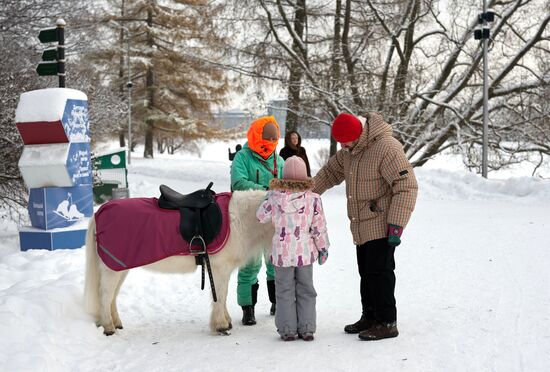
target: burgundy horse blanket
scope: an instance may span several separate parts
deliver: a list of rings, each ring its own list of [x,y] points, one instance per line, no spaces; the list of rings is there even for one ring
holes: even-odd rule
[[[179,231],[180,211],[159,208],[157,198],[130,198],[113,200],[101,206],[95,214],[97,249],[99,256],[108,267],[115,271],[125,270],[149,264],[174,255],[191,255],[189,242],[185,241]],[[230,232],[228,207],[232,193],[226,192],[214,195],[222,213],[222,226],[220,232],[211,243],[207,245],[207,254],[214,254],[218,252],[225,246]]]

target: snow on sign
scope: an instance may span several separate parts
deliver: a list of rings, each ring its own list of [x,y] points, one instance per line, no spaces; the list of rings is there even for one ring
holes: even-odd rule
[[[53,143],[80,142],[90,142],[87,98],[85,94],[77,90],[62,88],[50,88],[22,93],[16,112],[16,125],[25,145]]]
[[[32,226],[36,228],[46,229],[50,229],[70,226],[76,222],[80,221],[87,217],[91,217],[93,213],[93,203],[90,194],[92,190],[91,184],[86,186],[80,186],[61,188],[56,187],[52,188],[35,188],[30,190],[28,209]]]
[[[92,185],[92,175],[90,163],[89,143],[61,143],[59,144],[33,145],[25,146],[18,164],[27,188],[55,187],[70,187],[80,185]]]

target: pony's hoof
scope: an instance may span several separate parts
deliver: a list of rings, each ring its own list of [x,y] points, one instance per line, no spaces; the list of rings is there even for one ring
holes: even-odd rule
[[[230,328],[228,329],[218,329],[217,332],[218,335],[227,336],[231,335]]]
[[[228,330],[230,330],[234,327],[232,327],[232,323],[230,322],[229,321]]]
[[[103,332],[105,336],[111,336],[115,334],[115,332],[113,331],[105,331]]]
[[[122,325],[118,325],[114,328],[119,329],[123,329],[123,326]]]

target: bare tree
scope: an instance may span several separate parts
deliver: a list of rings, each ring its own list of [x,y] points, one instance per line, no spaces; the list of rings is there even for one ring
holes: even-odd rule
[[[239,63],[237,70],[258,78],[276,80],[288,87],[290,102],[300,102],[299,107],[289,107],[289,111],[304,119],[310,114],[305,110],[310,102],[324,107],[324,115],[317,116],[320,122],[327,122],[341,110],[359,114],[373,110],[381,111],[393,125],[409,156],[415,165],[423,165],[438,153],[452,147],[460,149],[467,164],[474,169],[479,165],[476,155],[480,150],[482,106],[481,65],[482,53],[479,42],[473,40],[473,31],[477,24],[478,2],[451,0],[445,3],[434,0],[340,0],[332,2],[314,1],[295,2],[274,0],[247,0],[246,11],[250,19],[254,20],[260,36],[248,40],[245,47],[237,47],[247,64]],[[550,81],[548,65],[548,24],[550,13],[537,11],[548,6],[543,0],[490,0],[488,5],[496,11],[497,18],[492,27],[490,59],[490,124],[491,167],[495,169],[505,164],[520,160],[520,154],[534,153],[549,154],[547,133],[540,133],[550,120],[543,98]],[[304,26],[304,33],[297,32],[296,23]],[[297,91],[301,99],[292,98]]]

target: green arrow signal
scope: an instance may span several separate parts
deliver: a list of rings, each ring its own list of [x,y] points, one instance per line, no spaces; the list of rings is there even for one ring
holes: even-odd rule
[[[42,58],[43,61],[49,61],[56,60],[57,58],[57,48],[50,48],[43,51]]]
[[[41,43],[46,43],[51,42],[58,41],[58,35],[57,28],[56,27],[52,28],[42,29],[39,33],[38,37]]]
[[[39,63],[36,70],[39,76],[56,75],[57,75],[58,71],[58,69],[57,62],[42,62],[40,63]]]

